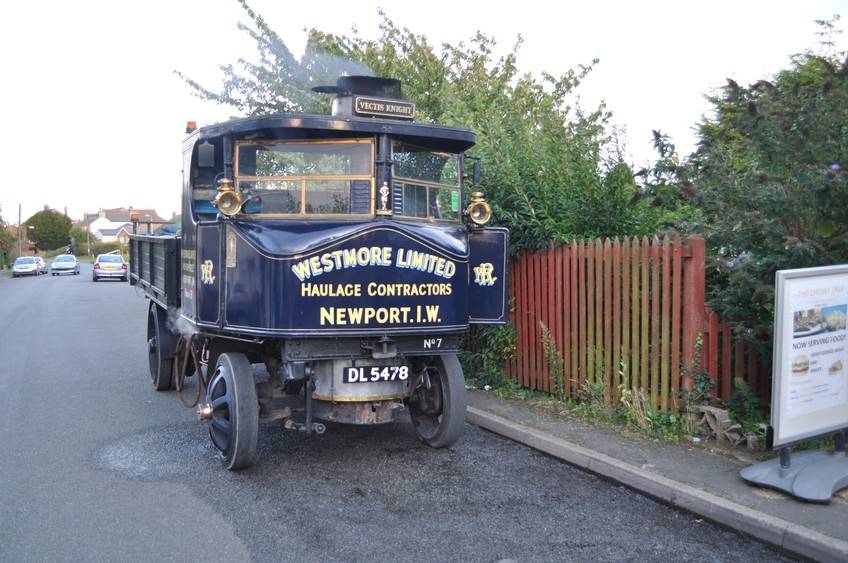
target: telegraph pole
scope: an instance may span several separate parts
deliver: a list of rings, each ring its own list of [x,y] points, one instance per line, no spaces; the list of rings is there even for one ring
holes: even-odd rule
[[[19,202],[18,224],[17,235],[18,233],[18,240],[19,252],[18,256],[21,256],[23,254],[22,252],[21,223],[21,205]]]

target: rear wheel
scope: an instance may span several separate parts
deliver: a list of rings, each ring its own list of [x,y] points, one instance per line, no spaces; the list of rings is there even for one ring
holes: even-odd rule
[[[254,463],[258,438],[259,410],[254,378],[251,366],[246,356],[239,353],[222,353],[218,358],[216,366],[207,390],[207,401],[212,407],[212,415],[209,421],[209,431],[213,444],[221,453],[225,467],[229,470],[245,469]]]
[[[455,354],[438,356],[426,367],[427,371],[418,388],[414,391],[409,403],[409,408],[413,425],[420,439],[431,447],[440,448],[447,447],[455,443],[463,433],[466,408],[466,393],[462,368]],[[429,389],[427,384],[429,378]]]
[[[172,372],[173,356],[176,345],[176,337],[167,327],[167,317],[164,309],[152,301],[149,307],[147,337],[150,375],[154,388],[158,391],[168,390],[172,388]]]

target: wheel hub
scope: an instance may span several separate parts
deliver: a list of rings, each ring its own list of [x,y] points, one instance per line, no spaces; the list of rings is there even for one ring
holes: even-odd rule
[[[432,417],[440,415],[442,411],[443,399],[442,381],[438,376],[434,377],[429,374],[425,374],[425,382],[430,384],[423,384],[416,390],[415,397],[415,402],[418,410],[423,414]]]

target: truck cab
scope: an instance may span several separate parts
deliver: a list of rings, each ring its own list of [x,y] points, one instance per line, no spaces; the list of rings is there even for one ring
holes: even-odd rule
[[[484,226],[492,214],[481,193],[468,190],[476,169],[466,154],[476,139],[471,130],[415,122],[415,105],[401,97],[399,80],[345,75],[333,86],[316,89],[334,96],[332,115],[284,114],[245,118],[191,130],[183,144],[182,231],[167,241],[135,236],[131,245],[131,282],[142,287],[151,301],[148,330],[152,380],[156,389],[165,390],[197,374],[199,416],[210,423],[210,434],[230,470],[251,465],[256,447],[254,420],[281,421],[284,427],[310,433],[324,431],[325,421],[355,424],[389,423],[407,411],[423,442],[435,447],[449,446],[461,435],[465,406],[463,375],[457,357],[460,338],[472,323],[506,323],[506,260],[509,236],[505,229]],[[269,381],[256,384],[250,365],[264,363]]]

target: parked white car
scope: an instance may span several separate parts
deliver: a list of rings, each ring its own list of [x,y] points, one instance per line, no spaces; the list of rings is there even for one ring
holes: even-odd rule
[[[106,278],[118,278],[124,281],[128,281],[128,266],[121,256],[116,254],[103,254],[98,256],[94,264],[92,278],[94,282]]]
[[[23,256],[16,259],[13,266],[13,277],[26,276],[37,276],[43,273],[37,257],[29,256]]]
[[[64,254],[56,257],[51,264],[51,274],[55,276],[68,273],[74,275],[78,275],[80,271],[79,263],[74,255]]]

